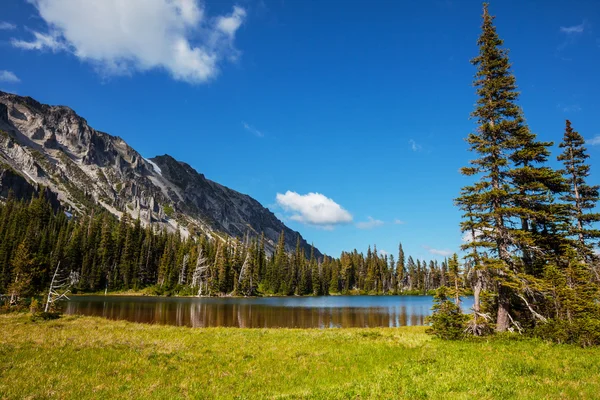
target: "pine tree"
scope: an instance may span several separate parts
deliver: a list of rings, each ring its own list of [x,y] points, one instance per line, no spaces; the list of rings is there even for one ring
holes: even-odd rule
[[[287,290],[286,285],[282,283],[282,278],[287,270],[289,260],[287,255],[285,251],[285,235],[283,230],[279,236],[279,241],[275,253],[273,257],[274,261],[271,280],[271,290],[275,293],[279,293]]]
[[[300,236],[297,237],[296,249],[291,263],[290,274],[290,283],[289,281],[290,290],[293,290],[296,294],[300,294],[300,281],[303,268],[304,268],[305,256],[303,249],[301,247]]]
[[[229,266],[227,254],[226,255],[228,245],[223,245],[217,253],[217,256],[215,261],[217,274],[218,290],[219,292],[224,294],[228,292],[229,270]]]
[[[406,277],[406,271],[405,256],[402,245],[400,242],[399,247],[399,251],[397,264],[396,269],[396,280],[399,290],[401,291],[404,289]]]
[[[312,293],[317,296],[323,294],[320,282],[320,270],[319,265],[314,255],[314,248],[315,247],[311,246],[310,262],[309,263],[311,273],[312,281]]]
[[[352,258],[350,254],[346,252],[343,252],[340,259],[341,268],[342,292],[345,294],[349,293],[354,287],[356,283],[355,269],[355,265]]]
[[[484,4],[482,32],[478,40],[480,52],[471,62],[477,67],[475,82],[478,98],[476,108],[472,114],[478,124],[477,132],[469,134],[467,141],[478,158],[471,161],[471,166],[462,169],[463,175],[479,177],[477,184],[465,186],[456,202],[464,212],[465,220],[461,224],[462,231],[473,236],[467,246],[471,250],[470,257],[478,259],[476,268],[492,272],[497,283],[497,304],[496,329],[503,332],[509,328],[513,298],[527,283],[522,274],[536,272],[534,266],[537,259],[541,257],[543,265],[546,253],[538,254],[539,240],[543,240],[543,232],[554,233],[552,195],[561,189],[561,179],[555,172],[543,165],[549,154],[547,148],[551,143],[537,142],[525,122],[521,108],[516,104],[519,94],[508,56],[508,50],[502,48],[503,42],[499,37],[488,9],[488,5]]]
[[[433,312],[431,316],[426,318],[425,322],[430,324],[430,328],[428,328],[427,333],[434,335],[447,340],[456,340],[462,338],[464,334],[466,320],[466,316],[462,313],[458,304],[448,299],[448,288],[441,286],[436,292],[432,309]]]
[[[455,252],[452,257],[448,261],[448,280],[451,286],[448,291],[449,296],[453,297],[456,305],[460,308],[461,304],[461,300],[460,299],[463,293],[461,282],[460,264],[458,258],[458,256]]]
[[[103,279],[107,283],[109,272],[113,263],[114,257],[114,247],[112,235],[112,223],[109,215],[105,214],[103,219],[100,243],[99,247],[100,265],[100,271],[98,271],[99,275],[93,280],[99,284]]]
[[[567,119],[563,141],[558,145],[564,151],[558,156],[558,160],[563,162],[564,166],[563,173],[569,185],[569,189],[561,198],[569,207],[570,226],[568,228],[568,233],[576,238],[579,250],[588,260],[593,254],[593,247],[600,237],[600,230],[590,228],[593,223],[600,221],[600,213],[591,212],[599,201],[599,186],[591,186],[587,184],[586,179],[590,173],[590,167],[586,162],[588,156],[584,138],[572,128],[571,122]]]
[[[411,291],[416,288],[417,288],[417,279],[418,281],[417,272],[417,266],[414,261],[411,255],[408,257],[407,268],[407,285],[410,291]]]
[[[340,269],[339,264],[336,260],[332,260],[331,265],[331,277],[329,285],[329,292],[332,293],[339,293],[340,291],[340,273],[339,275]]]
[[[10,304],[16,304],[20,298],[30,295],[32,289],[31,284],[32,275],[31,271],[33,263],[30,251],[24,239],[18,246],[11,262],[12,266],[12,280],[7,292],[10,294]]]
[[[546,265],[544,283],[547,291],[548,321],[535,327],[535,334],[543,338],[562,343],[575,343],[583,346],[600,345],[600,287],[593,279],[592,273],[585,261],[572,247],[565,252],[565,259],[560,266],[553,264]]]

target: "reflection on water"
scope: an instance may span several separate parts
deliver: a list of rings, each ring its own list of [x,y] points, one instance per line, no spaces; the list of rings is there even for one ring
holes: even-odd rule
[[[67,314],[81,314],[137,322],[196,327],[214,327],[271,328],[275,327],[296,328],[367,327],[393,327],[424,324],[424,318],[431,313],[432,297],[428,296],[339,296],[305,297],[233,298],[172,298],[150,297],[96,296],[73,296],[70,301],[63,304],[64,310]],[[463,305],[464,310],[470,308],[473,301],[467,298]]]

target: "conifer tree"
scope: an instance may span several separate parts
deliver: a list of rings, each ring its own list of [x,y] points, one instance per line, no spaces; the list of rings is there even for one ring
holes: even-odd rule
[[[389,289],[391,290],[392,294],[397,294],[398,292],[398,284],[396,280],[397,277],[396,264],[393,254],[390,254],[389,261],[389,269],[388,267],[389,275]]]
[[[519,94],[508,56],[508,50],[502,48],[503,42],[498,35],[491,16],[488,11],[488,5],[484,4],[482,32],[478,40],[479,55],[470,62],[477,68],[474,84],[477,88],[478,100],[472,115],[478,122],[477,132],[469,134],[467,141],[477,158],[471,161],[471,165],[462,169],[463,175],[479,177],[475,184],[465,187],[456,201],[466,216],[461,225],[463,232],[471,234],[472,238],[468,246],[472,251],[470,256],[479,262],[475,268],[493,272],[497,285],[497,303],[496,330],[506,331],[510,324],[512,301],[526,283],[521,274],[534,272],[534,257],[546,255],[537,253],[541,236],[536,236],[538,231],[547,232],[553,230],[548,226],[553,223],[553,194],[561,190],[561,179],[555,172],[543,165],[549,154],[547,149],[552,143],[537,142],[525,122],[521,108],[516,104]]]
[[[407,266],[408,289],[412,291],[415,287],[416,289],[417,279],[417,266],[414,261],[411,255],[408,257]]]
[[[8,289],[8,293],[10,294],[10,304],[16,304],[20,298],[29,295],[32,289],[31,284],[32,275],[31,270],[33,262],[30,251],[24,239],[18,246],[12,260],[12,266],[13,274],[11,283]]]
[[[321,290],[320,279],[319,266],[317,261],[314,255],[314,248],[315,247],[311,246],[310,262],[309,263],[311,273],[312,281],[312,291],[314,295],[319,295],[323,294]]]
[[[397,264],[396,269],[396,280],[398,287],[400,291],[404,289],[406,277],[406,271],[405,256],[402,245],[403,244],[399,243],[399,251]]]
[[[600,221],[600,214],[592,211],[598,202],[599,198],[599,186],[588,186],[587,179],[590,173],[590,167],[586,161],[589,156],[585,147],[585,139],[571,127],[571,122],[567,119],[563,141],[558,145],[564,151],[558,156],[558,160],[563,162],[564,167],[562,171],[569,185],[569,189],[561,198],[569,207],[570,226],[568,228],[569,235],[575,237],[578,243],[578,249],[588,260],[593,253],[593,247],[600,237],[600,231],[591,227],[593,223]]]
[[[460,309],[461,302],[460,298],[463,294],[461,282],[460,264],[458,258],[458,256],[455,252],[452,257],[448,261],[448,280],[451,286],[447,293],[454,298],[455,303]]]
[[[274,262],[271,281],[271,288],[274,293],[280,293],[281,289],[285,291],[287,284],[282,286],[282,277],[287,269],[289,260],[287,255],[285,251],[285,235],[283,230],[280,234],[278,243],[274,257],[273,255]]]
[[[221,246],[220,252],[217,253],[216,264],[218,288],[219,293],[227,293],[228,289],[229,273],[229,269],[227,253],[227,245],[223,245],[225,246]]]
[[[265,240],[264,231],[261,235],[258,246],[257,259],[258,271],[258,275],[260,281],[266,277],[266,269],[267,263],[266,263]]]
[[[335,261],[337,260],[332,260],[331,265],[331,277],[329,285],[329,291],[332,293],[339,293],[340,291],[340,285],[339,270],[340,272],[339,263]]]

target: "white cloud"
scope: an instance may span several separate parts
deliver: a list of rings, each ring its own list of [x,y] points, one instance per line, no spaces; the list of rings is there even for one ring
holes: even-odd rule
[[[137,71],[160,69],[167,71],[174,79],[196,84],[206,82],[216,77],[219,72],[219,66],[224,58],[235,59],[239,53],[234,46],[235,33],[244,21],[247,12],[242,8],[235,5],[231,14],[212,18],[206,18],[202,5],[196,0],[88,0],[84,1],[62,0],[30,0],[48,26],[47,32],[32,31],[32,40],[12,39],[13,46],[29,50],[49,50],[54,52],[63,51],[71,53],[81,60],[91,63],[104,75],[132,74]]]
[[[373,217],[369,216],[367,221],[358,222],[356,225],[357,228],[362,229],[374,229],[372,228],[378,227],[384,224],[384,221],[372,218]]]
[[[461,239],[464,243],[469,243],[473,241],[473,236],[471,232],[469,231],[465,232],[464,232]]]
[[[581,24],[573,26],[565,27],[561,26],[559,31],[568,35],[579,34],[584,32],[586,24],[587,23],[583,22]]]
[[[244,128],[245,129],[250,132],[256,136],[261,138],[264,137],[264,133],[254,127],[243,121],[242,120],[242,125]]]
[[[393,223],[397,225],[400,225],[405,224],[405,221],[399,219],[395,219]]]
[[[557,108],[558,107],[561,110],[566,113],[571,113],[580,112],[582,109],[580,105],[578,104],[558,104]]]
[[[582,24],[571,26],[560,26],[560,32],[563,33],[564,40],[559,44],[557,50],[562,51],[570,46],[575,44],[579,39],[584,32],[588,31],[589,25],[586,20],[581,23]],[[572,60],[570,58],[560,57],[567,62]]]
[[[292,220],[312,225],[323,227],[327,229],[332,229],[334,225],[343,224],[352,222],[353,216],[333,200],[319,193],[309,193],[305,195],[301,195],[295,192],[287,191],[285,194],[277,193],[276,198],[277,203],[285,210],[293,213],[290,218]]]
[[[0,82],[13,83],[18,83],[21,81],[20,80],[13,72],[5,70],[0,70]]]
[[[427,246],[423,246],[430,254],[447,257],[453,254],[454,253],[450,250],[445,250],[432,248]]]
[[[593,146],[598,145],[600,145],[600,135],[597,135],[591,139],[586,140],[586,143]]]
[[[415,141],[416,140],[411,139],[408,141],[411,146],[412,151],[416,152],[421,150],[422,148],[422,146]]]
[[[473,240],[473,235],[470,231],[466,231],[461,238],[463,242],[468,243],[472,242]],[[485,231],[490,232],[492,231],[492,228],[487,227],[489,228],[478,229],[474,229],[475,237],[480,238],[483,234]]]
[[[5,21],[0,21],[0,30],[12,30],[16,29],[16,25]]]
[[[65,44],[61,42],[59,37],[49,34],[45,34],[35,31],[31,31],[35,39],[36,40],[31,41],[27,41],[19,40],[13,38],[11,42],[13,46],[27,50],[42,50],[47,49],[53,52],[55,52],[63,50],[67,50],[68,48]]]
[[[216,25],[219,30],[224,33],[231,37],[233,37],[238,28],[241,26],[246,15],[246,11],[242,8],[238,6],[234,6],[233,12],[230,16],[224,17],[218,17],[216,21]]]

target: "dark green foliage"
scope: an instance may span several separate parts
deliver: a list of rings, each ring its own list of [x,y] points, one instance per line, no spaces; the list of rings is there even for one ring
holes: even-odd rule
[[[600,318],[586,317],[584,318],[578,318],[571,320],[550,319],[547,323],[538,325],[532,333],[536,336],[546,340],[559,343],[574,344],[584,347],[595,346],[600,345]]]
[[[572,128],[571,122],[567,119],[563,141],[558,145],[563,151],[557,158],[565,164],[562,172],[568,184],[568,189],[561,199],[568,207],[569,224],[567,229],[569,235],[575,238],[580,251],[585,252],[588,259],[593,257],[593,245],[598,243],[600,236],[600,230],[592,228],[592,224],[600,221],[600,214],[592,211],[599,200],[599,186],[590,186],[586,181],[590,173],[590,166],[586,163],[588,156],[584,138]]]
[[[164,212],[166,216],[170,218],[173,217],[174,213],[174,211],[173,207],[169,204],[165,204],[163,207]]]
[[[600,287],[594,279],[594,275],[588,264],[585,263],[584,255],[579,255],[571,249],[566,251],[566,256],[560,265],[549,264],[546,268],[542,285],[544,290],[546,302],[544,312],[550,317],[546,323],[539,324],[535,327],[534,334],[545,339],[561,343],[572,343],[587,346],[600,344]]]
[[[546,165],[552,142],[539,142],[527,126],[521,109],[517,102],[519,95],[506,50],[496,31],[488,5],[484,4],[482,31],[478,41],[479,55],[471,61],[477,68],[475,82],[478,98],[476,108],[472,115],[477,121],[477,131],[468,136],[467,141],[476,157],[469,167],[461,169],[464,175],[476,177],[475,182],[463,188],[456,202],[463,212],[462,231],[471,238],[462,248],[467,251],[466,264],[473,273],[470,281],[475,297],[474,312],[466,331],[480,336],[492,326],[498,331],[536,332],[542,337],[562,342],[595,343],[594,331],[600,319],[597,262],[592,248],[600,236],[600,231],[592,228],[593,223],[600,221],[600,215],[592,212],[599,198],[598,187],[586,185],[589,169],[583,137],[573,130],[569,121],[560,147],[565,150],[558,158],[565,166],[564,171],[556,171]],[[450,271],[457,264],[449,263]]]
[[[58,262],[68,270],[78,273],[80,278],[74,290],[81,292],[139,290],[150,287],[146,292],[158,295],[193,295],[199,293],[199,279],[202,280],[202,295],[223,295],[232,294],[250,296],[261,294],[288,295],[327,295],[331,293],[360,294],[390,294],[403,293],[422,294],[437,288],[441,281],[440,267],[434,262],[418,261],[419,265],[430,265],[414,277],[412,293],[402,272],[397,272],[394,262],[378,254],[376,249],[365,256],[355,250],[351,253],[343,253],[340,259],[328,257],[317,259],[312,251],[308,258],[299,242],[293,254],[287,253],[282,235],[273,255],[269,258],[265,250],[265,239],[225,240],[216,235],[212,240],[205,236],[182,238],[179,234],[142,226],[139,219],[132,220],[126,212],[120,220],[106,212],[95,212],[91,215],[69,218],[61,211],[53,211],[46,199],[42,196],[28,201],[18,201],[11,197],[0,205],[0,293],[6,293],[13,303],[46,290]],[[207,267],[205,272],[194,281],[194,274],[200,254],[199,245],[202,249],[202,264]]]
[[[42,311],[40,312],[36,312],[31,315],[31,321],[42,321],[55,320],[60,318],[62,313],[58,312],[46,312]]]
[[[427,332],[440,338],[448,340],[455,340],[463,338],[465,335],[466,323],[468,319],[467,315],[463,314],[459,305],[449,299],[448,294],[448,289],[445,287],[440,287],[436,292],[434,299],[434,304],[432,308],[433,314],[425,322],[431,324]]]
[[[478,158],[471,161],[471,166],[461,169],[464,175],[478,177],[477,183],[464,188],[456,202],[464,212],[465,220],[461,225],[463,232],[471,234],[472,240],[462,247],[469,252],[469,257],[497,279],[499,310],[497,314],[497,329],[503,331],[508,329],[511,309],[511,299],[516,288],[515,276],[524,272],[524,264],[531,263],[527,258],[528,250],[535,245],[529,223],[537,208],[544,209],[546,198],[534,198],[534,192],[548,193],[539,176],[552,175],[550,170],[542,170],[534,165],[546,161],[549,143],[538,143],[526,124],[521,109],[516,103],[518,96],[516,80],[510,69],[508,51],[502,48],[503,42],[499,37],[493,24],[493,19],[484,3],[482,31],[478,41],[480,53],[472,62],[477,68],[474,84],[477,88],[478,100],[472,115],[478,122],[477,132],[469,134],[467,141]],[[522,255],[521,262],[515,262],[515,253]],[[479,257],[479,253],[488,255]]]

